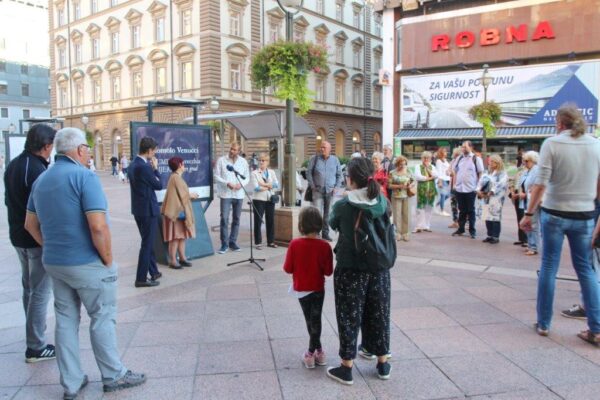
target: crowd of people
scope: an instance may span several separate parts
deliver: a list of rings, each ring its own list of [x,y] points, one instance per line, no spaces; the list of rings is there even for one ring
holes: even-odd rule
[[[291,240],[282,269],[293,276],[290,293],[299,299],[309,335],[309,346],[301,355],[306,369],[328,364],[320,339],[325,277],[333,274],[334,292],[339,338],[340,366],[327,369],[327,377],[351,386],[354,360],[357,355],[377,361],[376,369],[379,379],[390,378],[390,269],[375,267],[358,254],[355,235],[362,215],[373,221],[392,215],[397,241],[409,241],[410,198],[416,197],[416,218],[413,233],[431,232],[432,212],[452,217],[453,237],[466,235],[476,239],[476,218],[486,221],[485,243],[499,244],[503,209],[507,196],[513,203],[519,224],[517,242],[527,256],[542,255],[537,294],[537,318],[534,328],[541,337],[550,335],[555,284],[564,237],[569,241],[572,263],[581,287],[581,303],[563,312],[564,317],[587,319],[589,329],[578,333],[578,338],[600,346],[600,288],[593,260],[593,247],[599,247],[600,141],[585,134],[584,120],[576,107],[564,106],[556,114],[557,135],[545,141],[540,150],[519,154],[516,177],[509,178],[502,157],[491,155],[485,164],[468,140],[452,152],[452,160],[447,160],[446,149],[422,153],[420,162],[411,169],[405,156],[392,157],[391,146],[369,158],[359,153],[347,163],[345,175],[328,142],[322,142],[319,154],[308,160],[307,176],[310,206],[300,210],[298,228],[303,237]],[[65,399],[74,399],[89,380],[80,366],[78,333],[82,303],[90,317],[90,337],[105,393],[145,383],[146,375],[126,369],[118,353],[115,328],[118,267],[113,259],[106,198],[98,176],[89,169],[90,149],[81,130],[74,128],[55,129],[39,123],[28,131],[24,152],[9,163],[4,174],[10,238],[22,266],[23,304],[26,316],[26,363],[57,359]],[[131,208],[141,239],[134,287],[156,287],[162,275],[157,266],[153,243],[162,223],[162,239],[168,246],[168,268],[181,269],[192,265],[186,256],[185,240],[195,237],[194,197],[183,177],[185,161],[175,156],[167,161],[171,172],[161,207],[155,193],[163,188],[156,159],[157,141],[147,136],[140,140],[137,156],[126,166],[131,192]],[[254,216],[253,235],[258,250],[263,247],[261,227],[266,226],[266,246],[276,247],[274,235],[274,209],[279,200],[279,182],[266,154],[259,154],[251,174],[238,143],[232,143],[228,153],[217,160],[213,173],[220,204],[220,253],[239,251],[238,236],[246,185],[250,188]],[[46,342],[46,308],[52,291],[55,299],[56,347]],[[337,231],[334,268],[330,232]],[[47,168],[53,147],[57,154],[53,168]],[[450,198],[452,214],[444,209]]]

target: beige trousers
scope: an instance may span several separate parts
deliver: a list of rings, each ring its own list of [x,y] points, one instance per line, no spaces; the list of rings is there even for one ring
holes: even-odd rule
[[[396,229],[396,233],[399,235],[407,235],[409,232],[409,198],[408,197],[404,198],[392,198],[393,214],[393,219]]]

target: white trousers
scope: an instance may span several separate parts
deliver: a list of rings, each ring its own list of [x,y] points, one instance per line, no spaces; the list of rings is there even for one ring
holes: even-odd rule
[[[424,209],[418,209],[417,207],[416,214],[416,224],[415,229],[426,229],[431,230],[431,219],[433,207],[426,205]]]

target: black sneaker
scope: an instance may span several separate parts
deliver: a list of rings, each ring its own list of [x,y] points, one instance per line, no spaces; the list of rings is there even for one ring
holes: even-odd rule
[[[377,368],[378,378],[380,379],[385,380],[389,379],[391,370],[392,368],[390,363],[388,362],[384,362],[386,363],[377,363],[376,370]]]
[[[126,374],[118,380],[108,384],[103,384],[103,392],[113,392],[119,390],[133,387],[138,386],[146,382],[146,378],[145,374],[137,373],[132,372],[131,370],[127,370]]]
[[[238,252],[242,250],[241,249],[236,243],[230,243],[229,245],[229,249],[234,252]]]
[[[82,389],[86,387],[89,381],[88,377],[89,376],[85,375],[84,376],[82,383],[77,391],[78,392],[72,393],[64,392],[63,399],[64,400],[75,400],[81,391]]]
[[[35,363],[41,361],[48,360],[52,360],[56,358],[55,346],[49,343],[46,347],[38,351],[27,348],[25,355],[26,363]]]
[[[586,319],[586,315],[585,311],[579,304],[575,304],[570,308],[566,310],[561,311],[561,315],[565,317],[570,318],[584,320]]]
[[[482,240],[482,242],[487,243],[492,241],[493,239],[490,237],[485,238],[487,239]]]
[[[332,367],[328,368],[327,372],[327,376],[336,381],[345,385],[353,385],[352,368],[344,366],[343,364],[338,367]]]
[[[459,230],[458,230],[454,232],[453,231],[452,236],[461,236],[466,232]]]
[[[472,239],[476,239],[476,234],[474,233],[470,233],[470,238]]]
[[[365,347],[361,345],[359,348],[358,353],[360,356],[364,358],[369,360],[373,360],[377,358],[375,355],[369,352],[368,351]]]

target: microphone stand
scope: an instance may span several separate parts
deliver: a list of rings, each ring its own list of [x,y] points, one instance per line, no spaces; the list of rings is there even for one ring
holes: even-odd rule
[[[249,202],[250,208],[249,216],[250,222],[250,258],[230,263],[226,266],[230,266],[243,263],[248,263],[256,265],[260,271],[264,271],[264,268],[256,261],[266,261],[266,259],[254,258],[253,255],[253,216],[255,208],[251,198],[248,192],[242,183],[239,176],[238,172],[234,170],[234,174],[245,194],[245,195]]]

